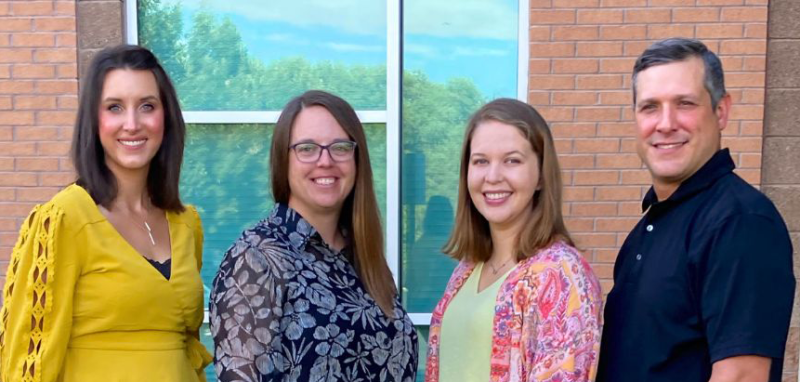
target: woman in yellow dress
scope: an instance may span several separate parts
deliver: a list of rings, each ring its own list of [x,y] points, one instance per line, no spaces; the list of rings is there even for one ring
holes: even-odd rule
[[[198,339],[198,331],[203,319],[203,289],[200,273],[203,237],[200,219],[195,209],[180,202],[178,186],[185,136],[185,128],[174,87],[154,55],[143,47],[121,46],[100,51],[91,63],[82,90],[71,153],[78,179],[46,203],[35,207],[22,226],[7,273],[0,316],[0,380],[49,382],[96,381],[204,381],[202,370],[211,358]]]

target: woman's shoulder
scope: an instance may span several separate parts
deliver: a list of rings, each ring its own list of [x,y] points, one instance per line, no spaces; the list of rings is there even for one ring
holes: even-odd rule
[[[71,184],[60,191],[47,202],[36,207],[37,213],[52,214],[61,214],[64,223],[69,227],[78,228],[91,223],[104,219],[90,195],[84,188],[75,184]]]
[[[546,247],[541,249],[534,255],[528,258],[522,262],[521,267],[529,271],[528,274],[537,273],[544,269],[553,268],[564,268],[572,270],[572,273],[578,272],[579,273],[591,272],[591,268],[588,262],[577,248],[562,240],[557,240]]]
[[[202,221],[198,211],[196,207],[185,203],[183,211],[173,213],[177,221],[183,223],[193,229],[200,228],[202,227]]]

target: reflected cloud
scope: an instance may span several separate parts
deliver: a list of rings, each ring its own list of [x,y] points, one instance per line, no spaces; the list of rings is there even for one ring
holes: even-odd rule
[[[453,50],[453,54],[459,56],[506,56],[510,53],[508,50],[494,49],[483,48],[469,47],[457,47]]]
[[[513,40],[517,38],[518,11],[516,1],[480,0],[460,0],[456,2],[445,0],[418,0],[405,2],[404,14],[404,25],[406,33],[442,37],[465,37],[507,40]]]
[[[366,45],[347,43],[340,43],[328,42],[330,43],[321,44],[321,46],[337,51],[342,52],[385,52],[386,48],[384,46],[374,45]]]
[[[412,54],[431,58],[440,56],[439,49],[433,46],[415,43],[406,43],[403,47],[404,53],[408,54]]]

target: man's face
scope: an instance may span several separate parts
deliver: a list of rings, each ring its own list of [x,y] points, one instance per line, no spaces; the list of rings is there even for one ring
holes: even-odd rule
[[[640,158],[644,161],[652,175],[655,189],[660,200],[668,198],[682,182],[699,170],[720,148],[721,131],[726,125],[731,102],[728,94],[721,99],[715,110],[712,106],[711,98],[703,83],[705,68],[701,59],[693,57],[686,60],[651,67],[638,73],[636,85],[637,93],[637,102],[635,106],[635,114],[637,130],[637,151]]]

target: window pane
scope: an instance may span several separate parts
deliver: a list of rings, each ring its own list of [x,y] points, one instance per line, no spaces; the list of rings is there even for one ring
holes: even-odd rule
[[[402,287],[404,302],[411,313],[430,313],[441,296],[447,281],[456,263],[440,252],[452,228],[458,189],[459,160],[465,124],[470,115],[486,101],[499,97],[515,97],[517,92],[518,5],[516,0],[464,0],[455,8],[445,1],[405,0],[404,4],[403,101],[402,129],[403,133],[402,193],[403,228]]]
[[[368,0],[349,0],[345,2],[326,2],[315,0],[301,0],[270,2],[255,0],[138,0],[139,42],[154,51],[166,68],[175,84],[185,110],[217,111],[280,110],[288,100],[308,89],[319,89],[331,91],[345,98],[358,110],[384,110],[386,106],[386,6],[384,2]]]
[[[204,261],[202,272],[206,295],[210,292],[210,287],[224,253],[243,231],[267,216],[273,205],[270,182],[269,159],[273,125],[248,124],[244,125],[221,125],[203,124],[187,126],[187,137],[181,181],[181,192],[184,202],[197,206],[203,222],[204,232]],[[385,124],[365,124],[366,131],[379,207],[385,212],[386,166],[386,143]]]

